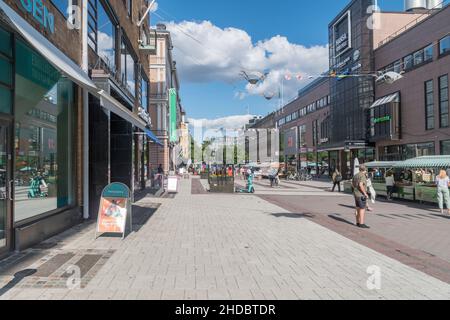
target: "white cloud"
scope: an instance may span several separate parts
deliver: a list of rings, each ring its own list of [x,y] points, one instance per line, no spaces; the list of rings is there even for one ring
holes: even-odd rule
[[[172,32],[175,57],[182,81],[195,82],[216,82],[235,83],[242,79],[238,74],[243,70],[249,72],[256,71],[261,72],[270,71],[265,80],[257,86],[246,86],[247,94],[260,95],[269,92],[279,92],[281,80],[288,74],[292,76],[292,80],[284,82],[285,97],[294,96],[299,88],[307,84],[308,76],[320,74],[328,68],[328,45],[308,47],[298,44],[290,43],[286,37],[277,36],[253,44],[251,37],[246,31],[234,28],[219,28],[208,21],[198,22],[184,21],[180,23],[169,22],[166,27]],[[302,75],[304,80],[299,81],[295,78],[298,74]],[[237,93],[236,98],[242,99],[243,95]]]
[[[196,130],[208,131],[223,130],[221,129],[231,131],[243,128],[246,123],[247,125],[249,121],[255,117],[252,115],[234,115],[230,116],[216,119],[189,119],[190,127]]]
[[[155,2],[152,6],[150,10],[151,13],[156,12],[158,9],[158,2]]]

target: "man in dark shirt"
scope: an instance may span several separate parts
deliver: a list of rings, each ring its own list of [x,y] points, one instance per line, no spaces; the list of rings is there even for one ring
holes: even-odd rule
[[[356,212],[356,218],[357,222],[356,223],[359,228],[368,229],[370,228],[365,224],[365,212],[367,205],[368,196],[367,191],[367,178],[366,176],[367,170],[365,165],[360,165],[359,173],[354,176],[352,183],[353,191],[355,200]]]

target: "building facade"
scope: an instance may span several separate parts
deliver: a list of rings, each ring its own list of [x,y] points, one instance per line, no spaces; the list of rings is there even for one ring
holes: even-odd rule
[[[314,174],[318,173],[321,174],[326,173],[328,166],[328,153],[320,150],[322,145],[328,143],[330,135],[330,86],[328,78],[320,78],[303,89],[299,91],[298,97],[283,108],[274,114],[275,123],[281,134],[280,141],[282,148],[281,152],[284,156],[284,160],[288,171],[307,170]]]
[[[177,162],[177,155],[173,153],[180,141],[179,135],[176,131],[181,128],[181,123],[185,121],[179,92],[180,86],[176,65],[176,61],[173,60],[173,47],[171,35],[165,25],[159,24],[154,32],[156,33],[157,50],[154,54],[150,55],[150,116],[153,120],[152,125],[152,129],[163,144],[162,148],[155,146],[150,146],[150,165],[153,170],[157,169],[161,164],[166,174],[174,170]]]
[[[148,18],[140,27],[136,26],[148,5],[148,1],[92,0],[87,1],[87,11],[74,16],[68,14],[69,1],[56,1],[0,0],[0,193],[0,258],[12,251],[25,249],[86,219],[96,217],[101,190],[110,182],[123,182],[133,191],[143,186],[147,178],[150,144],[160,143],[150,129],[151,120],[148,113],[150,68],[148,54],[156,49],[151,37]]]
[[[450,68],[450,7],[448,6],[440,10],[436,11],[404,32],[382,43],[374,52],[376,70],[383,72],[395,71],[403,74],[403,78],[392,84],[381,83],[376,85],[376,101],[370,110],[371,127],[370,138],[376,145],[377,160],[394,161],[429,155],[450,155],[449,101],[449,87],[448,83]]]

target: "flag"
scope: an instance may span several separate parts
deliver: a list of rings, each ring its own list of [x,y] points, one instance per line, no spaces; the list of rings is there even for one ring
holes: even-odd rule
[[[292,77],[290,74],[286,74],[285,76],[285,80],[288,81],[289,81],[293,78]]]
[[[303,78],[304,77],[300,74],[299,73],[296,77],[298,81],[301,81]]]

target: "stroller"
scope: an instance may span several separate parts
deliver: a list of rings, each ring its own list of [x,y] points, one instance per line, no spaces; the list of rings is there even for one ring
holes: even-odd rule
[[[28,198],[31,199],[48,197],[48,186],[44,179],[41,175],[37,175],[39,176],[34,177],[31,181],[28,193]]]

